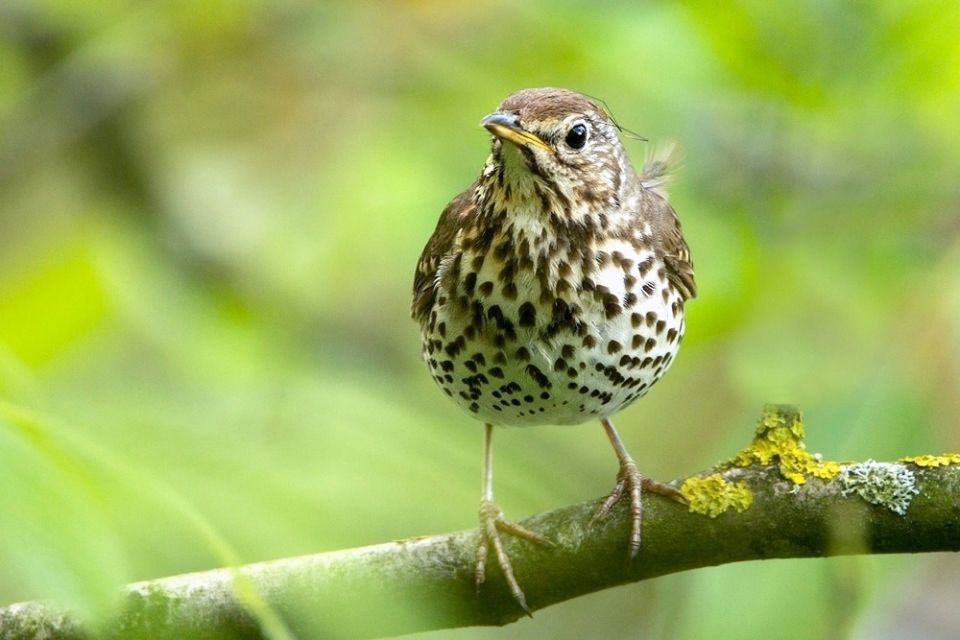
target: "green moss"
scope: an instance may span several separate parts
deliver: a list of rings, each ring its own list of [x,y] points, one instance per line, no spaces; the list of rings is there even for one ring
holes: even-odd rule
[[[804,429],[800,411],[794,407],[786,405],[766,405],[757,427],[754,439],[750,445],[739,452],[728,465],[744,467],[756,464],[765,465],[776,464],[782,476],[797,485],[804,484],[809,476],[830,480],[840,473],[841,463],[822,460],[819,456],[807,452],[803,441]]]
[[[743,512],[751,506],[753,499],[753,495],[742,480],[734,483],[725,480],[720,473],[715,473],[705,477],[697,476],[686,479],[680,489],[681,493],[688,502],[690,512],[703,514],[713,518],[733,507],[738,512]]]
[[[913,498],[919,491],[916,485],[916,477],[904,464],[896,463],[877,462],[872,459],[864,462],[844,466],[838,478],[844,496],[855,493],[869,503],[885,507],[900,515],[904,515]]]
[[[960,464],[960,453],[945,453],[947,454],[935,455],[925,454],[927,455],[912,456],[901,458],[898,462],[910,463],[920,467],[932,468],[954,464]]]

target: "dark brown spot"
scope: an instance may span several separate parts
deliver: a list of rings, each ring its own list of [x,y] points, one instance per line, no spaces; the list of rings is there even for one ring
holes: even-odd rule
[[[521,346],[516,350],[515,354],[515,358],[522,361],[530,361],[530,355],[529,351],[525,346]]]
[[[519,326],[531,327],[535,325],[536,319],[536,310],[534,306],[531,302],[527,301],[522,304],[519,309]]]
[[[591,335],[586,335],[583,339],[582,343],[585,348],[591,349],[597,346],[597,341],[595,337]]]
[[[526,368],[527,374],[542,388],[549,388],[552,386],[548,378],[539,368],[532,364],[529,364]]]
[[[484,297],[487,297],[491,295],[493,290],[494,284],[490,281],[485,281],[480,285],[478,290],[480,295]]]
[[[606,294],[603,299],[603,305],[606,319],[611,319],[622,313],[622,308],[617,297],[612,294]]]
[[[638,264],[638,268],[640,276],[643,277],[649,272],[653,265],[654,261],[654,256],[649,256]]]
[[[638,313],[631,313],[631,324],[633,328],[637,328],[641,325],[643,317]]]
[[[621,350],[622,346],[618,341],[612,340],[608,342],[607,349],[608,354],[615,354]]]
[[[465,292],[469,295],[473,295],[476,284],[477,279],[477,275],[474,271],[466,275],[463,282]]]
[[[504,372],[499,366],[488,369],[488,374],[495,378],[504,379]]]
[[[656,340],[653,338],[648,338],[644,345],[644,352],[650,352],[656,345]]]
[[[513,247],[512,243],[509,239],[505,239],[494,248],[494,255],[496,259],[502,262],[506,260],[509,255],[513,252]]]
[[[645,281],[641,287],[642,292],[647,296],[652,296],[656,291],[656,284],[651,281]]]
[[[515,283],[511,281],[506,284],[503,288],[502,293],[505,298],[509,300],[515,300],[517,297],[517,289]]]
[[[668,343],[673,343],[676,338],[678,333],[676,329],[671,328],[667,333],[666,335],[666,339]]]
[[[510,282],[513,280],[515,272],[515,259],[509,259],[504,265],[498,273],[498,280],[501,282]]]
[[[575,317],[575,308],[570,305],[563,299],[559,298],[554,300],[551,312],[551,320],[545,331],[546,336],[551,337],[555,335],[564,329],[576,329],[578,322]]]

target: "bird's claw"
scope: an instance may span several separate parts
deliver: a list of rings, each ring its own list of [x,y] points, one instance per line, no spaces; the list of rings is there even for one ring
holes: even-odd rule
[[[633,560],[639,551],[641,541],[642,521],[642,491],[648,491],[668,497],[685,505],[687,501],[676,487],[641,476],[635,464],[631,459],[621,465],[617,478],[617,483],[602,503],[591,520],[591,525],[607,517],[611,509],[625,494],[629,496],[629,507],[631,526],[628,547],[629,560]]]
[[[486,566],[489,553],[492,548],[509,589],[514,599],[527,614],[531,615],[525,596],[516,579],[511,562],[504,548],[500,534],[508,534],[544,546],[553,546],[552,542],[543,536],[516,523],[505,520],[501,510],[491,501],[483,500],[479,509],[480,526],[480,538],[477,549],[475,573],[475,583],[478,594],[486,578]]]

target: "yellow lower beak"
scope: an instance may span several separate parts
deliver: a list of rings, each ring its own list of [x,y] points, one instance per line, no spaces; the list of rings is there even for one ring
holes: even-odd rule
[[[517,116],[496,112],[482,119],[480,124],[496,137],[519,146],[532,146],[541,148],[549,152],[553,151],[551,147],[539,137],[522,129],[519,125]]]

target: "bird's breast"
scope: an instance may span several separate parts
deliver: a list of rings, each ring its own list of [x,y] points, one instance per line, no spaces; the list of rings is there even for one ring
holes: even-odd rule
[[[667,279],[665,269],[652,248],[637,247],[635,242],[613,238],[580,246],[556,236],[547,239],[533,226],[468,247],[444,268],[438,279],[439,292],[424,334],[424,355],[438,384],[459,404],[484,421],[506,425],[571,424],[612,414],[645,393],[671,364],[683,333],[683,302]]]

